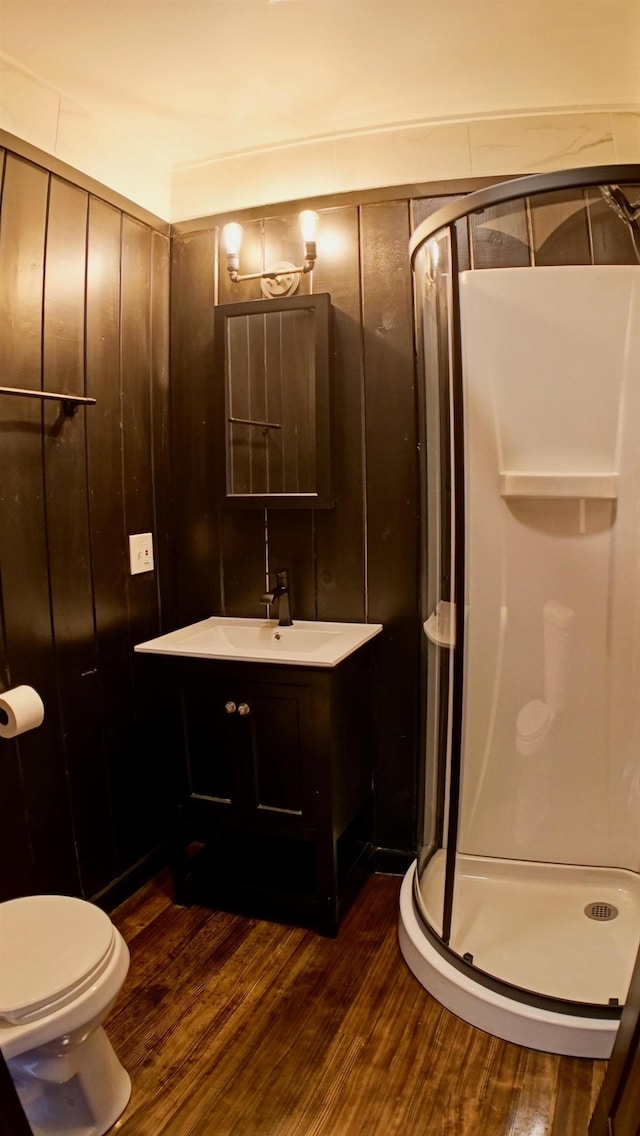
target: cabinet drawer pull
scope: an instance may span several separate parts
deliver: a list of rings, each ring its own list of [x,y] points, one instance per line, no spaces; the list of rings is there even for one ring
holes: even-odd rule
[[[246,716],[250,714],[251,710],[249,705],[245,703],[241,703],[238,707],[238,713],[242,716]]]
[[[229,714],[235,713],[237,708],[235,702],[229,701],[225,703],[224,709],[226,713]]]

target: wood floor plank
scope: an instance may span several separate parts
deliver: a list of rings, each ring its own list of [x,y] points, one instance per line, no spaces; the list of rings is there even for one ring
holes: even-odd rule
[[[302,1095],[308,1095],[308,1070],[317,1068],[343,1017],[345,1008],[367,975],[360,963],[357,942],[348,957],[336,952],[333,940],[322,939],[310,932],[298,932],[298,947],[286,969],[281,970],[276,984],[260,991],[259,1015],[252,1013],[221,1053],[215,1071],[207,1076],[201,1087],[200,1098],[191,1100],[188,1107],[195,1113],[206,1112],[205,1105],[212,1093],[224,1093],[226,1101],[225,1117],[219,1129],[225,1136],[248,1131],[270,1131],[273,1124],[284,1125],[303,1105]],[[194,1132],[206,1132],[206,1127],[199,1125]],[[262,1115],[266,1106],[270,1118]]]
[[[545,1109],[545,1121],[548,1128],[549,1118],[554,1114],[558,1067],[561,1058],[531,1050],[524,1050],[520,1073],[520,1080],[517,1109],[507,1136],[529,1136],[539,1122],[541,1109]]]
[[[225,933],[221,936],[213,919],[166,970],[161,983],[147,993],[154,999],[157,1013],[147,999],[143,1007],[147,1021],[141,1021],[134,1035],[127,1033],[125,1050],[139,1075],[136,1107],[145,1109],[140,1127],[134,1120],[131,1133],[174,1132],[171,1121],[173,1111],[178,1110],[182,1119],[206,1110],[209,1098],[226,1091],[226,1083],[253,1054],[255,1029],[264,1029],[270,1003],[277,997],[280,970],[290,970],[294,935],[275,925],[226,916],[222,920]],[[170,1094],[163,1087],[171,1082]]]
[[[112,916],[117,925],[130,947],[133,940],[140,930],[144,930],[155,917],[172,906],[172,898],[168,873],[163,873],[143,886],[119,906],[117,910]]]
[[[197,907],[179,908],[172,903],[166,876],[150,883],[112,915],[130,944],[132,962],[126,986],[107,1023],[107,1031],[134,1084],[131,1102],[116,1127],[121,1136],[584,1136],[606,1063],[540,1053],[504,1042],[471,1027],[445,1010],[420,986],[401,959],[397,939],[399,877],[371,876],[344,920],[337,939],[326,939],[311,931]]]
[[[567,1133],[586,1132],[590,1117],[591,1071],[589,1063],[577,1058],[567,1058],[564,1065],[564,1074],[558,1084],[556,1106],[550,1136],[563,1136]]]

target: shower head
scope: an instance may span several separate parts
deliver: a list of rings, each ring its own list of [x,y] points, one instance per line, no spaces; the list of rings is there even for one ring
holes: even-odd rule
[[[630,225],[634,225],[640,217],[640,199],[634,203],[630,202],[618,185],[611,185],[607,186],[600,186],[600,190],[603,197],[620,219]]]
[[[625,194],[618,185],[603,185],[599,187],[603,198],[621,220],[627,225],[637,260],[640,262],[640,247],[637,239],[640,235],[640,198],[634,203],[630,202]]]

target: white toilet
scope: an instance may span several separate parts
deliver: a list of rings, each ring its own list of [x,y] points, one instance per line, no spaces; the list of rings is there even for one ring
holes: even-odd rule
[[[0,1045],[34,1136],[103,1136],[124,1110],[131,1094],[131,1084],[101,1025],[120,992],[130,966],[127,944],[104,911],[86,901],[67,896],[36,895],[0,903]]]

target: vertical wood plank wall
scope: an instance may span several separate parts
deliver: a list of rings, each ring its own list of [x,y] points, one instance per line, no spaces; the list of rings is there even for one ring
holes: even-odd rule
[[[166,498],[168,451],[168,238],[96,196],[14,153],[3,154],[0,226],[0,385],[94,396],[98,402],[65,417],[59,403],[0,395],[0,690],[27,683],[37,690],[45,703],[44,725],[13,740],[0,739],[0,900],[25,893],[54,891],[95,898],[126,874],[166,839],[166,781],[162,769],[163,753],[154,746],[157,712],[137,683],[131,645],[159,630],[159,585],[170,577]],[[129,576],[128,533],[155,533],[157,572]]]
[[[313,274],[313,292],[330,292],[335,311],[333,451],[336,504],[329,510],[216,509],[212,503],[211,450],[218,443],[209,430],[212,388],[219,380],[213,365],[213,303],[261,298],[259,281],[230,285],[214,227],[174,237],[172,279],[172,375],[177,451],[185,457],[176,467],[183,539],[178,542],[177,576],[192,583],[179,602],[178,623],[216,612],[257,617],[266,613],[259,600],[265,584],[265,565],[289,569],[293,618],[382,622],[384,629],[376,664],[376,706],[378,842],[387,848],[412,849],[416,838],[416,751],[419,626],[417,619],[417,546],[418,500],[412,295],[407,249],[411,229],[408,200],[371,205],[339,207],[322,212],[322,232],[336,250],[333,256],[319,259]],[[264,240],[243,245],[243,257],[264,256],[266,260],[295,259],[301,254],[297,213],[250,223],[244,230],[263,229]],[[197,457],[186,453],[195,430]],[[310,277],[302,277],[301,292],[310,290]]]

